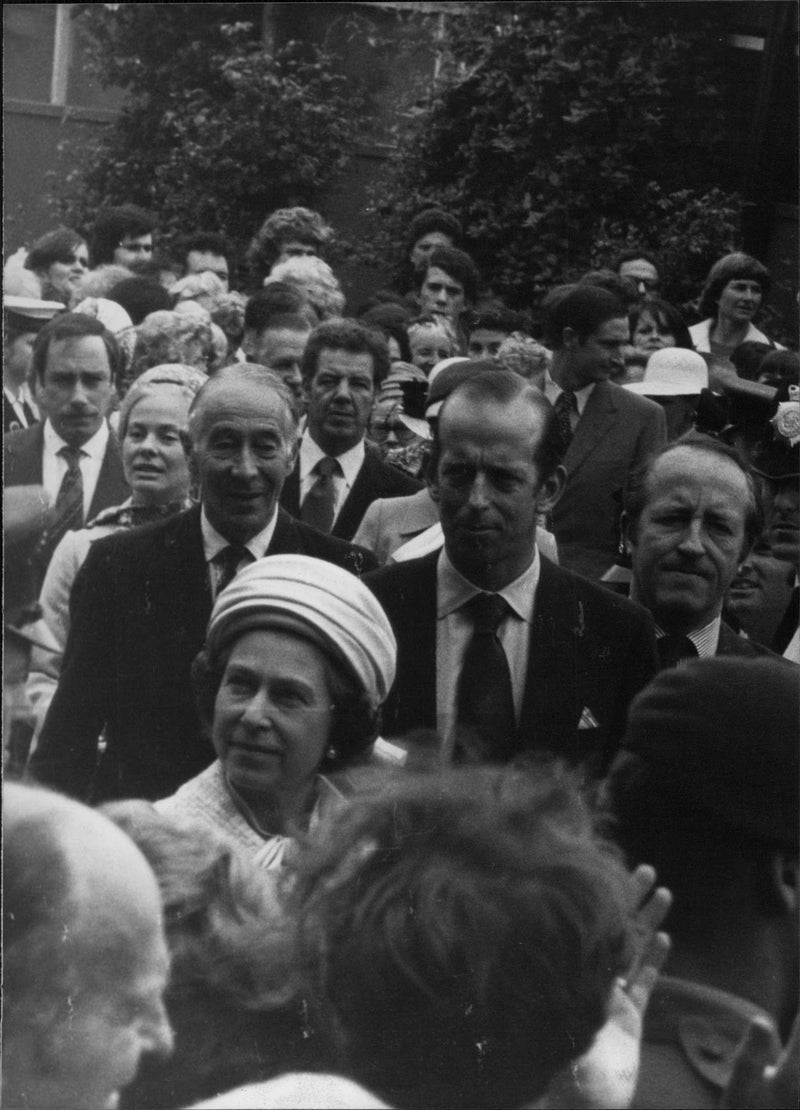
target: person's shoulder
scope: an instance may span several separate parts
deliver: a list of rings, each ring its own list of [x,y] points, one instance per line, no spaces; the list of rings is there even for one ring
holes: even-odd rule
[[[294,543],[290,542],[289,546],[297,546],[297,554],[306,554],[332,563],[359,575],[373,570],[378,564],[374,554],[365,548],[353,543],[322,532],[305,523],[294,518],[288,517],[289,535],[294,537]]]
[[[575,572],[546,560],[542,560],[542,568],[539,587],[545,590],[550,588],[569,591],[583,606],[590,606],[594,613],[613,615],[616,621],[627,620],[633,623],[652,623],[652,618],[645,608],[622,594]]]
[[[382,493],[391,496],[409,495],[419,492],[423,487],[423,483],[388,464],[381,459],[368,453],[365,457],[363,464],[372,475],[380,484]]]
[[[435,581],[436,565],[439,555],[439,549],[418,558],[390,563],[365,575],[364,582],[379,596],[401,596],[401,591],[410,584],[431,580]]]
[[[716,655],[735,655],[753,658],[766,658],[783,662],[790,666],[797,666],[791,660],[785,659],[768,647],[758,642],[740,635],[723,620],[720,625],[720,629]]]
[[[647,397],[632,392],[613,382],[599,383],[612,391],[614,401],[618,408],[627,414],[641,416],[656,416],[663,411],[658,403]]]
[[[41,448],[43,443],[42,424],[38,423],[25,428],[16,429],[5,434],[3,440],[4,454],[8,457],[20,456]]]
[[[94,561],[110,558],[130,560],[135,562],[145,557],[148,552],[172,547],[184,537],[196,534],[200,538],[199,514],[196,508],[191,508],[170,517],[133,528],[121,528],[96,539],[91,545],[91,555]]]

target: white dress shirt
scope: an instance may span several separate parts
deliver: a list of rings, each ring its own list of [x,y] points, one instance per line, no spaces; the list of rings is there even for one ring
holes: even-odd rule
[[[687,637],[695,646],[699,658],[708,658],[716,655],[721,624],[721,616],[717,616],[711,622],[699,629],[688,632]],[[668,634],[657,625],[655,625],[655,633],[657,642]]]
[[[223,569],[215,560],[217,555],[231,545],[209,522],[204,507],[201,511],[201,529],[205,559],[208,569],[213,598],[216,598],[217,588]],[[254,560],[261,558],[265,555],[273,536],[276,525],[278,512],[276,507],[271,519],[265,527],[242,545],[250,552]],[[246,561],[244,559],[237,569],[241,570]]]
[[[590,382],[588,385],[573,391],[576,401],[577,412],[573,409],[570,413],[570,422],[572,430],[576,429],[579,420],[583,413],[589,398],[595,387],[596,382]],[[546,370],[544,380],[544,393],[548,401],[554,405],[559,395],[564,391],[551,376],[549,370]]]
[[[80,449],[82,453],[79,462],[82,475],[84,510],[84,519],[88,520],[90,507],[95,491],[107,448],[110,431],[108,424],[104,419],[100,428]],[[57,434],[48,417],[43,426],[44,447],[43,454],[43,486],[55,504],[63,478],[68,468],[67,460],[57,453],[68,444]]]
[[[333,477],[335,494],[334,511],[334,523],[356,479],[365,457],[365,444],[363,438],[359,443],[336,458],[341,467],[342,473]],[[318,476],[312,473],[314,466],[322,459],[329,456],[319,447],[309,434],[305,434],[301,441],[299,456],[300,502],[301,506]]]
[[[443,548],[437,563],[436,693],[437,729],[444,742],[444,751],[452,755],[457,708],[457,687],[465,653],[473,632],[473,623],[463,607],[471,598],[483,591],[461,575],[452,564]],[[510,610],[498,628],[498,637],[506,654],[509,665],[516,718],[519,723],[528,672],[530,633],[540,572],[540,558],[538,549],[534,547],[532,562],[524,573],[498,592],[508,603]]]

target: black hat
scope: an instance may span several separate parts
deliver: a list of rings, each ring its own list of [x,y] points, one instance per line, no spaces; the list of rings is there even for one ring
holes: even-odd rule
[[[646,767],[660,799],[675,809],[675,820],[709,828],[728,828],[753,839],[797,847],[800,800],[800,750],[798,722],[800,718],[800,687],[797,667],[777,657],[718,656],[693,661],[662,672],[633,701],[622,746]]]

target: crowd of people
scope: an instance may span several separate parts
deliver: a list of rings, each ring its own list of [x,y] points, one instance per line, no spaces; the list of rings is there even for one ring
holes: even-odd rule
[[[753,324],[771,281],[760,261],[736,251],[714,263],[693,307],[670,304],[660,260],[640,248],[547,293],[537,315],[508,307],[483,280],[457,217],[429,206],[410,222],[404,257],[391,284],[351,306],[329,261],[334,228],[305,207],[272,212],[240,259],[221,235],[200,228],[162,243],[155,215],[131,205],[100,211],[87,234],[60,227],[8,258],[4,268],[4,1104],[10,1108],[321,1107],[792,1107],[800,1094],[799,770],[800,360]]]

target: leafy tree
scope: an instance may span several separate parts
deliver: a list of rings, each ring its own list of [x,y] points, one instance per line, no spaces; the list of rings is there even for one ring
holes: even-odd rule
[[[81,151],[80,167],[59,180],[59,191],[50,200],[59,217],[73,226],[88,229],[99,206],[135,202],[158,213],[160,229],[168,235],[199,228],[222,231],[240,251],[270,211],[282,205],[310,204],[345,163],[358,126],[361,99],[354,82],[337,73],[336,60],[324,50],[292,42],[271,54],[266,50],[252,21],[257,4],[164,4],[80,5],[76,14],[90,33],[92,66],[103,86],[118,85],[128,92],[120,115],[89,149]]]
[[[611,261],[622,247],[634,244],[655,250],[665,259],[669,294],[681,302],[696,292],[711,262],[737,243],[741,202],[731,188],[734,139],[725,96],[724,5],[633,2],[475,4],[467,13],[449,18],[440,80],[412,110],[385,180],[376,192],[375,205],[387,220],[387,238],[375,244],[377,251],[402,241],[409,216],[427,202],[447,207],[463,221],[470,248],[492,288],[519,308],[535,304],[549,286]]]

